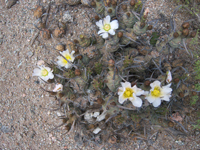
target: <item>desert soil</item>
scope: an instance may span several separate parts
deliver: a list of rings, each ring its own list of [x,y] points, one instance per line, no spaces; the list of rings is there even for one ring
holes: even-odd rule
[[[55,39],[45,40],[40,37],[36,39],[32,46],[30,43],[38,31],[33,24],[37,24],[37,19],[34,18],[32,10],[37,3],[37,1],[27,0],[20,0],[13,6],[9,9],[6,8],[5,0],[1,0],[0,3],[0,90],[0,149],[4,150],[11,149],[23,149],[40,150],[48,149],[52,150],[63,149],[98,149],[122,149],[126,150],[137,149],[155,149],[164,150],[169,149],[173,150],[184,149],[200,149],[200,133],[199,131],[187,136],[174,136],[162,129],[158,134],[158,138],[151,144],[141,139],[137,139],[120,144],[103,144],[96,147],[91,142],[87,145],[82,145],[77,141],[73,137],[71,134],[63,134],[65,131],[62,127],[52,131],[57,125],[61,124],[61,120],[58,119],[59,113],[58,111],[51,111],[56,103],[55,99],[49,96],[47,92],[42,91],[40,87],[42,87],[48,90],[52,90],[54,85],[42,83],[37,77],[32,77],[33,70],[36,66],[37,60],[43,60],[49,62],[56,59],[56,55],[53,49],[57,43],[61,42],[64,43],[69,40],[72,40],[78,37],[81,33],[90,34],[88,35],[96,34],[96,26],[91,20],[93,13],[92,9],[81,5],[71,7],[69,6],[59,8],[64,11],[68,10],[74,21],[67,23],[67,30],[66,37],[61,39]],[[159,1],[147,0],[146,6],[150,9],[151,18],[158,18],[160,13],[165,14],[167,20],[169,18],[171,13],[176,7],[173,2],[166,0]],[[184,14],[177,17],[177,21],[186,20]],[[43,0],[41,4],[46,8],[48,4],[48,0]],[[53,28],[53,25],[49,24],[47,28]],[[163,23],[163,26],[167,25]]]

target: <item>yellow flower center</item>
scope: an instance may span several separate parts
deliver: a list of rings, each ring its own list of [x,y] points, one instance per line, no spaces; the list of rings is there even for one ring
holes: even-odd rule
[[[110,24],[105,24],[103,28],[105,31],[109,31],[111,28]]]
[[[67,54],[66,55],[64,55],[65,59],[63,58],[62,63],[63,63],[66,65],[68,63],[69,60],[72,60],[71,56]],[[66,60],[66,59],[68,59]],[[68,60],[68,61],[67,61]]]
[[[151,91],[151,95],[155,97],[160,97],[161,94],[160,87],[155,87],[153,91]]]
[[[48,71],[46,69],[42,69],[41,73],[43,77],[44,76],[47,76],[48,75]]]
[[[128,98],[133,96],[132,95],[134,91],[130,88],[126,88],[126,89],[123,94],[124,98]]]

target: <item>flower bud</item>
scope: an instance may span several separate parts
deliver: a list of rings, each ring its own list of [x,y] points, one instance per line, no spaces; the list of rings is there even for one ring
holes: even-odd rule
[[[192,31],[190,34],[190,37],[193,38],[196,36],[196,31]]]
[[[117,36],[120,38],[123,37],[123,32],[119,31],[121,32],[118,32]]]
[[[184,29],[182,32],[182,33],[184,36],[188,36],[189,34],[189,30],[188,29]]]
[[[189,28],[190,24],[187,22],[186,22],[182,24],[182,27],[185,29]]]
[[[127,5],[122,5],[122,8],[125,12],[127,9]]]
[[[174,32],[173,35],[174,38],[176,38],[180,35],[179,34],[178,32]]]
[[[153,26],[151,25],[150,24],[147,28],[148,30],[152,30]]]
[[[135,4],[135,0],[131,0],[130,3],[131,6],[134,6]]]
[[[76,69],[75,71],[75,75],[78,76],[82,75],[81,74],[81,73],[80,69]]]
[[[111,59],[110,59],[108,63],[109,68],[110,67],[113,67],[115,63],[115,61]]]

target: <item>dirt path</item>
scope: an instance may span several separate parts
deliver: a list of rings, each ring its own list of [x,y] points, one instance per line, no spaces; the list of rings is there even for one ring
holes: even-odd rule
[[[42,149],[48,149],[52,150],[57,149],[94,149],[93,147],[87,146],[87,147],[79,145],[79,143],[74,141],[70,135],[61,135],[64,131],[60,128],[54,131],[49,131],[61,123],[57,116],[59,113],[55,111],[51,112],[50,109],[56,103],[54,99],[49,97],[48,93],[42,91],[39,86],[41,86],[48,90],[52,90],[52,86],[38,82],[37,78],[32,76],[33,69],[35,68],[37,60],[41,60],[49,61],[54,59],[55,55],[50,49],[58,42],[54,39],[47,41],[37,40],[33,45],[33,47],[30,46],[30,42],[37,32],[32,23],[36,21],[31,10],[36,5],[36,1],[28,0],[21,0],[10,9],[6,9],[5,6],[4,0],[0,1],[0,82],[0,129],[0,149],[31,149],[35,150]],[[154,144],[149,147],[148,144],[141,140],[135,140],[130,143],[121,145],[123,149],[147,149],[148,147],[151,149],[200,149],[200,134],[198,131],[195,136],[183,137],[174,137],[164,131],[158,134],[158,138]],[[78,35],[84,31],[85,33],[92,34],[95,27],[90,21],[89,17],[93,14],[90,9],[84,7],[78,6],[78,9],[74,7],[69,9],[69,10],[77,23],[74,26],[72,23],[68,25],[68,30],[66,35],[68,39],[74,39]],[[119,146],[105,145],[104,149],[117,149]],[[66,38],[60,41],[62,42],[66,42]],[[85,16],[83,21],[82,17],[84,14]],[[150,5],[151,1],[147,4]]]

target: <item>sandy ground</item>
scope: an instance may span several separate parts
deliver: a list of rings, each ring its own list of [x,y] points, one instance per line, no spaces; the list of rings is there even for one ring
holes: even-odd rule
[[[51,130],[62,122],[58,118],[59,112],[55,111],[50,111],[56,103],[55,99],[49,97],[48,93],[42,91],[39,87],[43,87],[48,90],[53,90],[53,85],[45,84],[41,83],[36,77],[32,77],[32,73],[38,60],[44,60],[49,62],[55,58],[55,55],[52,49],[58,41],[54,39],[47,41],[40,39],[36,40],[32,47],[30,43],[37,31],[33,24],[37,22],[31,10],[36,5],[37,1],[27,0],[21,0],[10,9],[6,9],[4,0],[0,1],[0,90],[0,149],[30,149],[35,150],[42,149],[48,149],[52,150],[57,149],[94,149],[93,145],[81,145],[73,139],[73,135],[67,134],[61,135],[65,132],[62,128],[52,131]],[[200,134],[198,131],[195,136],[181,137],[174,137],[164,131],[163,131],[158,134],[158,139],[150,146],[142,140],[136,140],[129,143],[118,145],[99,145],[98,149],[117,149],[121,147],[121,149],[174,149],[200,149]],[[75,19],[76,24],[69,23],[66,38],[59,41],[64,43],[68,39],[75,39],[82,31],[92,35],[95,25],[90,22],[90,16],[93,14],[90,8],[79,6],[77,7],[68,8],[70,12]],[[162,6],[167,8],[166,1],[163,1]],[[151,1],[148,1],[148,5],[154,6]],[[159,10],[163,10],[161,6]],[[154,10],[158,11],[157,8]]]

